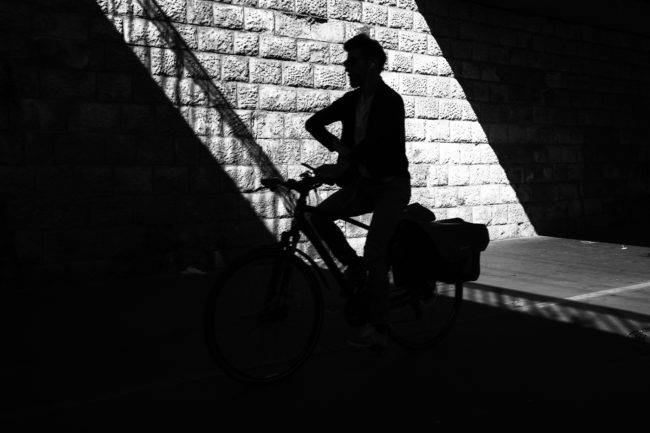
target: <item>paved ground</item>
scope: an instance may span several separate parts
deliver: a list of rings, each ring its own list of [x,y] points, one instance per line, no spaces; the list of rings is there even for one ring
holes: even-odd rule
[[[246,387],[223,376],[210,360],[202,342],[200,312],[213,275],[182,275],[144,278],[73,287],[44,289],[24,294],[3,294],[5,313],[11,308],[12,328],[13,349],[7,352],[9,361],[2,371],[7,399],[0,414],[1,423],[27,429],[60,425],[90,431],[178,426],[185,431],[199,425],[225,426],[228,421],[266,426],[287,425],[308,419],[307,427],[357,420],[438,426],[516,426],[524,430],[571,425],[598,426],[610,423],[619,427],[644,418],[650,403],[650,343],[650,248],[542,237],[492,242],[482,257],[482,278],[467,287],[461,318],[448,339],[434,350],[416,355],[394,347],[382,356],[345,346],[343,339],[353,331],[342,322],[339,300],[330,293],[322,343],[307,364],[287,382],[265,387]]]

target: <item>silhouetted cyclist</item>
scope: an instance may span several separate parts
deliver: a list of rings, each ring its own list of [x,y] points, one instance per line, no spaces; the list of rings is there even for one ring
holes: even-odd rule
[[[386,328],[388,320],[389,289],[387,256],[388,244],[404,208],[409,202],[411,193],[410,178],[405,148],[404,105],[400,95],[384,83],[380,75],[386,60],[385,52],[379,43],[364,34],[359,34],[343,44],[348,56],[344,64],[351,86],[355,88],[307,120],[305,127],[317,140],[331,151],[339,152],[337,164],[326,164],[316,168],[316,175],[328,179],[334,179],[341,188],[319,204],[318,208],[328,213],[332,218],[312,214],[311,218],[315,227],[336,258],[347,267],[345,273],[350,279],[359,281],[367,271],[367,286],[370,302],[370,317],[358,336],[348,341],[358,347],[387,346]],[[362,257],[358,256],[334,221],[338,218],[362,215],[373,213]],[[342,121],[342,135],[340,140],[324,127],[336,121]]]

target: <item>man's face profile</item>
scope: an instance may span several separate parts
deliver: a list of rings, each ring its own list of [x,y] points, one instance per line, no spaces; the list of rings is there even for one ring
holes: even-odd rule
[[[356,88],[362,85],[365,81],[372,66],[372,62],[362,56],[361,50],[357,49],[354,49],[347,52],[347,58],[344,62],[345,69],[348,75],[351,87]]]

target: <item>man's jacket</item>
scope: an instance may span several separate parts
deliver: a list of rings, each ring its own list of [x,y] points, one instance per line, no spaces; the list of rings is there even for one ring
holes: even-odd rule
[[[387,85],[379,78],[368,117],[366,136],[360,143],[355,146],[354,141],[355,121],[357,104],[361,95],[361,89],[350,91],[327,107],[314,115],[310,120],[327,125],[338,121],[342,121],[342,133],[341,144],[353,150],[345,157],[355,169],[363,162],[372,178],[382,178],[394,176],[409,177],[405,145],[405,129],[404,122],[405,114],[403,101],[400,95]]]

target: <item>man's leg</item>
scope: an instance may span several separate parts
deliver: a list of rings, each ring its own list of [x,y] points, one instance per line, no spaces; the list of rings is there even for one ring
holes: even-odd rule
[[[359,258],[355,250],[351,247],[340,228],[334,221],[339,218],[357,216],[371,211],[370,203],[359,190],[360,185],[355,184],[339,190],[318,205],[317,208],[326,214],[310,214],[309,218],[318,233],[330,250],[336,259],[346,266],[354,264]]]
[[[410,199],[410,179],[399,178],[388,181],[382,185],[377,187],[375,194],[375,206],[364,250],[364,257],[369,270],[368,285],[370,292],[371,324],[381,330],[388,323],[389,315],[388,247],[389,243],[405,207]]]

